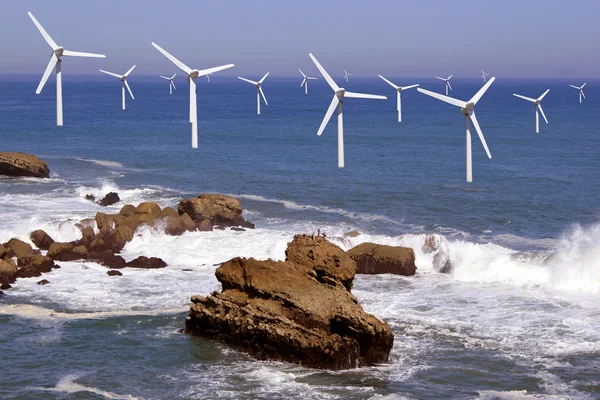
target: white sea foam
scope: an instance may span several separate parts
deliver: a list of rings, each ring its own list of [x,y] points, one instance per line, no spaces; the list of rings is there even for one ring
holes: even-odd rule
[[[59,381],[54,388],[40,388],[40,390],[60,392],[63,392],[71,394],[82,392],[86,392],[101,396],[107,399],[116,400],[136,400],[140,399],[129,395],[123,395],[80,384],[73,382],[80,377],[77,375],[67,375]]]
[[[124,165],[121,163],[113,161],[105,160],[90,159],[80,158],[75,158],[76,160],[81,161],[89,162],[98,165],[111,168],[116,168],[123,169]]]

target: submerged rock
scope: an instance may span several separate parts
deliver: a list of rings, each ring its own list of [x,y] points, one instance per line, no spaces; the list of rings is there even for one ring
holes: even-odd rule
[[[123,275],[120,271],[116,270],[109,270],[108,272],[107,270],[107,275],[110,276],[121,276]]]
[[[39,285],[46,285],[50,283],[47,279],[44,279],[39,281],[36,283]]]
[[[150,269],[154,269],[163,268],[167,266],[166,262],[159,258],[155,257],[150,257],[140,256],[126,264],[127,267],[131,268]]]
[[[279,360],[297,363],[305,366],[335,370],[353,368],[387,362],[393,343],[393,336],[388,324],[365,312],[350,291],[356,270],[355,262],[339,248],[323,238],[297,235],[288,245],[285,262],[259,261],[253,259],[235,258],[221,265],[215,273],[223,288],[222,292],[213,292],[209,297],[193,296],[189,314],[186,324],[186,331],[191,334],[217,339],[240,348],[260,359]]]
[[[20,177],[26,177],[49,178],[49,171],[47,163],[34,155],[17,152],[0,152],[0,175]]]
[[[104,207],[109,206],[115,204],[120,201],[119,195],[115,192],[109,192],[106,196],[97,202],[99,205]]]
[[[415,255],[413,249],[404,247],[381,245],[373,243],[363,243],[351,249],[347,253],[356,263],[359,274],[392,274],[410,276],[416,274]]]

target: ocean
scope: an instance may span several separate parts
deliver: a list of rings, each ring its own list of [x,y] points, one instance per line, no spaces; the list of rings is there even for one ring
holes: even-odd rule
[[[175,94],[169,95],[168,82],[156,76],[129,76],[135,100],[127,99],[127,111],[120,111],[120,84],[111,77],[70,75],[67,64],[63,69],[64,128],[55,126],[55,89],[53,76],[40,96],[34,94],[40,75],[0,75],[0,150],[34,153],[49,163],[51,179],[0,178],[0,243],[16,236],[26,241],[31,230],[42,228],[59,242],[78,239],[77,221],[107,210],[84,199],[85,195],[117,191],[123,202],[107,209],[115,213],[123,204],[153,201],[167,207],[199,193],[216,192],[237,196],[257,230],[194,232],[172,238],[145,228],[123,250],[127,261],[142,254],[162,257],[169,267],[159,270],[123,270],[123,277],[107,277],[105,268],[93,263],[63,262],[62,267],[44,276],[51,284],[38,286],[39,278],[19,279],[0,299],[0,352],[5,367],[0,377],[0,397],[10,399],[518,399],[597,399],[600,393],[600,140],[596,123],[600,113],[600,82],[589,81],[584,90],[587,97],[580,105],[577,91],[567,85],[584,83],[564,80],[512,80],[499,77],[474,109],[493,156],[489,161],[477,136],[473,135],[473,184],[465,183],[465,121],[459,109],[411,90],[402,93],[403,122],[398,124],[394,89],[376,77],[335,80],[349,91],[388,95],[388,100],[347,99],[344,103],[346,168],[337,169],[337,125],[334,117],[321,137],[315,135],[333,94],[322,78],[309,82],[308,96],[299,86],[302,78],[269,76],[262,87],[269,102],[257,117],[255,88],[233,77],[213,75],[210,83],[198,79],[199,149],[191,149],[187,83],[178,74]],[[389,323],[396,338],[388,365],[336,372],[309,369],[285,363],[257,361],[220,343],[182,334],[190,296],[221,289],[213,273],[220,263],[236,256],[283,259],[286,245],[296,233],[312,233],[319,229],[345,250],[365,241],[414,247],[418,269],[416,276],[356,276],[353,292],[366,310]],[[454,268],[451,274],[437,273],[432,255],[422,251],[426,233],[440,234]],[[482,85],[481,79],[452,78],[452,96],[467,101]],[[540,133],[536,135],[534,105],[512,96],[512,92],[535,98],[550,89],[542,103],[549,125],[540,116]],[[419,83],[424,88],[442,93],[445,83],[435,79],[385,77],[400,85]],[[362,233],[357,238],[342,237],[353,229]]]

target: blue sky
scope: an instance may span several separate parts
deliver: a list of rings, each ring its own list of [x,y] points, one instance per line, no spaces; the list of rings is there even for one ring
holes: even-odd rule
[[[398,0],[344,1],[332,0],[194,1],[120,0],[91,1],[85,0],[5,0],[0,7],[0,32],[4,56],[0,64],[0,73],[42,73],[50,56],[49,48],[27,15],[31,11],[59,45],[72,50],[105,53],[107,60],[69,59],[68,70],[73,73],[94,74],[100,68],[122,73],[135,63],[139,74],[169,74],[177,70],[149,44],[153,40],[193,68],[204,68],[234,62],[237,67],[222,74],[257,76],[269,71],[274,75],[294,76],[299,68],[314,71],[307,52],[312,52],[333,75],[340,75],[345,68],[356,76],[371,76],[379,73],[394,76],[429,76],[454,74],[458,77],[479,77],[481,68],[505,78],[539,77],[600,78],[600,22],[600,0],[520,0],[455,2],[431,0],[410,1]]]

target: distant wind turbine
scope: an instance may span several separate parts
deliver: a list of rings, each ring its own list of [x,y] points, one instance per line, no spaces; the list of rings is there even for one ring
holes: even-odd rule
[[[345,74],[344,78],[346,81],[347,83],[349,80],[349,76],[352,76],[352,74],[347,72],[347,71],[344,70],[344,74]]]
[[[337,107],[338,127],[338,168],[344,168],[344,150],[343,127],[343,113],[342,106],[345,98],[355,98],[378,99],[387,99],[387,97],[385,96],[357,93],[347,91],[343,88],[338,87],[336,83],[311,53],[308,54],[334,92],[334,96],[317,133],[320,137]]]
[[[30,11],[27,13],[53,51],[49,62],[41,80],[36,90],[36,94],[40,94],[52,71],[55,67],[56,79],[57,125],[58,126],[63,126],[63,113],[62,90],[62,72],[61,65],[63,56],[101,58],[105,58],[105,55],[100,54],[88,53],[65,50],[62,46],[58,46],[37,20]]]
[[[117,78],[120,79],[122,86],[122,110],[126,110],[126,103],[125,86],[127,89],[132,99],[134,99],[134,96],[129,85],[127,81],[127,78],[131,72],[135,69],[136,65],[135,65],[130,69],[123,75],[121,75],[110,72],[100,69],[99,71],[103,73]]]
[[[541,113],[546,123],[548,124],[548,121],[544,113],[540,103],[541,103],[542,99],[546,96],[550,89],[547,89],[539,98],[535,99],[534,99],[513,93],[513,95],[520,98],[531,102],[535,105],[536,115],[536,133],[539,133],[539,113]]]
[[[486,82],[487,78],[488,75],[489,77],[490,73],[488,73],[483,70],[481,70],[482,74],[483,74],[482,77],[483,81]]]
[[[305,90],[305,94],[307,94],[308,86],[308,80],[314,80],[318,79],[318,78],[305,75],[300,69],[298,69],[301,74],[303,77],[302,83],[301,83],[300,87],[304,86]]]
[[[171,95],[174,88],[175,89],[176,89],[175,85],[173,81],[174,77],[178,74],[174,74],[171,78],[164,76],[161,75],[160,77],[169,81],[170,93]]]
[[[457,106],[461,108],[461,112],[466,118],[466,182],[472,182],[472,154],[471,147],[472,143],[470,129],[470,122],[474,126],[489,159],[493,158],[492,157],[474,112],[474,107],[495,80],[495,77],[493,77],[467,102],[466,102],[420,88],[416,89],[420,92],[450,104]]]
[[[202,70],[192,69],[183,63],[158,45],[152,41],[152,45],[167,58],[183,71],[187,74],[187,80],[190,85],[190,121],[192,125],[192,148],[198,148],[198,137],[197,114],[197,106],[196,83],[198,77],[203,76],[230,68],[234,67],[234,64],[229,64],[225,65]]]
[[[255,85],[255,86],[257,90],[257,114],[260,115],[260,100],[261,94],[266,106],[268,103],[264,93],[261,86],[269,74],[269,72],[268,72],[257,82],[242,77],[238,77],[239,79],[249,83]]]
[[[583,88],[585,87],[586,83],[585,83],[580,87],[578,87],[573,85],[569,85],[569,86],[578,90],[579,92],[579,97],[580,105],[582,102],[582,95],[584,99],[585,97],[585,96],[583,92]]]
[[[397,104],[398,118],[398,122],[401,122],[402,119],[401,114],[401,91],[406,90],[417,87],[420,85],[418,84],[402,87],[403,86],[398,86],[393,83],[387,79],[380,75],[378,75],[379,77],[395,89],[397,93]]]
[[[449,82],[453,75],[453,74],[448,77],[449,78],[444,78],[437,76],[435,77],[438,79],[445,81],[446,91],[446,96],[448,96],[448,89],[452,90],[452,88]]]
[[[208,74],[206,75],[206,79],[209,83],[210,81],[210,76],[213,74]]]

